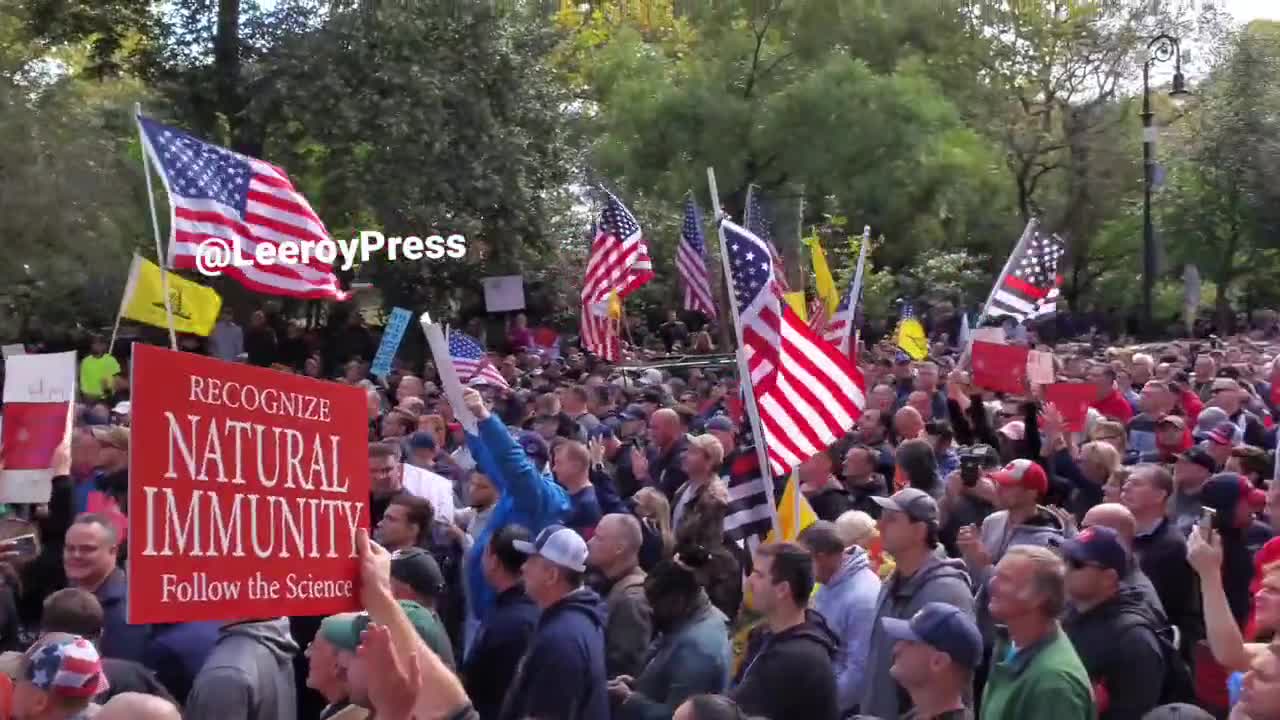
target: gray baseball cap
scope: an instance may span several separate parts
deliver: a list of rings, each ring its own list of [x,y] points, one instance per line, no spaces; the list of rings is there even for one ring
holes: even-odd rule
[[[872,497],[873,501],[882,508],[903,513],[916,522],[937,522],[939,515],[939,508],[933,497],[921,490],[914,488],[904,488],[890,497]]]

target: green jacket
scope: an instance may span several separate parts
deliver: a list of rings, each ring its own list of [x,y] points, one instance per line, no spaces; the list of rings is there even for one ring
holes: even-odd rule
[[[1039,720],[1096,720],[1097,714],[1088,675],[1069,640],[1059,627],[1055,627],[1050,634],[1030,647],[1019,650],[1012,658],[1008,657],[1011,645],[1006,636],[997,641],[981,705],[980,720],[1023,720],[1030,717]]]

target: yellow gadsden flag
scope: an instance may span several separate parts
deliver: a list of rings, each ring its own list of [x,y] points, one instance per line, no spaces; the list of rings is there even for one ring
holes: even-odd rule
[[[898,346],[914,360],[922,360],[928,356],[929,348],[927,336],[922,324],[916,317],[912,316],[903,319],[900,324],[897,339]]]
[[[841,300],[825,257],[819,238],[815,235],[802,241],[810,247],[812,264],[814,273],[817,296],[822,300],[829,318],[836,310]]]
[[[777,531],[771,530],[765,540],[765,544],[781,541],[791,542],[796,540],[800,533],[819,519],[807,500],[800,491],[797,475],[793,472],[788,480],[783,496],[779,502],[777,507],[779,526],[782,536],[780,541],[777,535]]]
[[[802,292],[790,292],[783,295],[784,299],[802,321],[808,322],[805,294]]]
[[[222,300],[216,291],[169,272],[168,277],[169,297],[175,331],[208,337],[216,323],[221,308]],[[120,313],[123,318],[163,328],[168,327],[161,269],[153,263],[135,254],[122,300]]]

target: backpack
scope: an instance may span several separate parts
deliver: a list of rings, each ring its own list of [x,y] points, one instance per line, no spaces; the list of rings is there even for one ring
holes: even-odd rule
[[[1133,613],[1125,613],[1116,637],[1120,637],[1131,628],[1142,626],[1148,627],[1156,638],[1165,664],[1165,669],[1161,683],[1160,705],[1183,703],[1197,704],[1194,679],[1189,666],[1183,657],[1175,641],[1177,627],[1170,625],[1157,625],[1149,618]]]

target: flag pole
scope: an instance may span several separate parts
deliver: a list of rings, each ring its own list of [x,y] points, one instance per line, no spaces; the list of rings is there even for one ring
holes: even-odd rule
[[[114,348],[114,344],[118,336],[118,331],[124,310],[132,297],[136,285],[137,275],[139,271],[140,257],[134,253],[125,287],[115,321],[107,354],[111,354]]]
[[[1011,251],[1000,273],[992,287],[980,313],[972,329],[980,328],[986,317],[995,294],[1006,278],[1011,268],[1013,260],[1016,256],[1018,251],[1032,234],[1038,225],[1038,221],[1033,217],[1028,222],[1016,245]],[[963,367],[969,360],[971,353],[973,341],[971,332],[970,337],[960,360],[959,366]]]
[[[761,425],[746,355],[736,298],[722,225],[724,214],[720,207],[718,190],[713,167],[707,167],[708,182],[714,213],[714,222],[720,242],[720,254],[726,292],[729,298],[731,313],[729,320],[733,324],[738,344],[735,352],[741,387],[743,391],[747,418],[751,425],[758,462],[771,514],[772,529],[777,537],[781,538],[782,532],[774,490],[772,474],[764,444],[765,438]]]
[[[165,310],[172,350],[178,350],[174,325],[165,257],[162,250],[151,177],[150,165],[148,160],[147,141],[140,122],[142,112],[141,103],[135,103],[135,116],[138,122],[139,134],[143,152],[143,161],[150,214],[161,277],[165,306]]]

